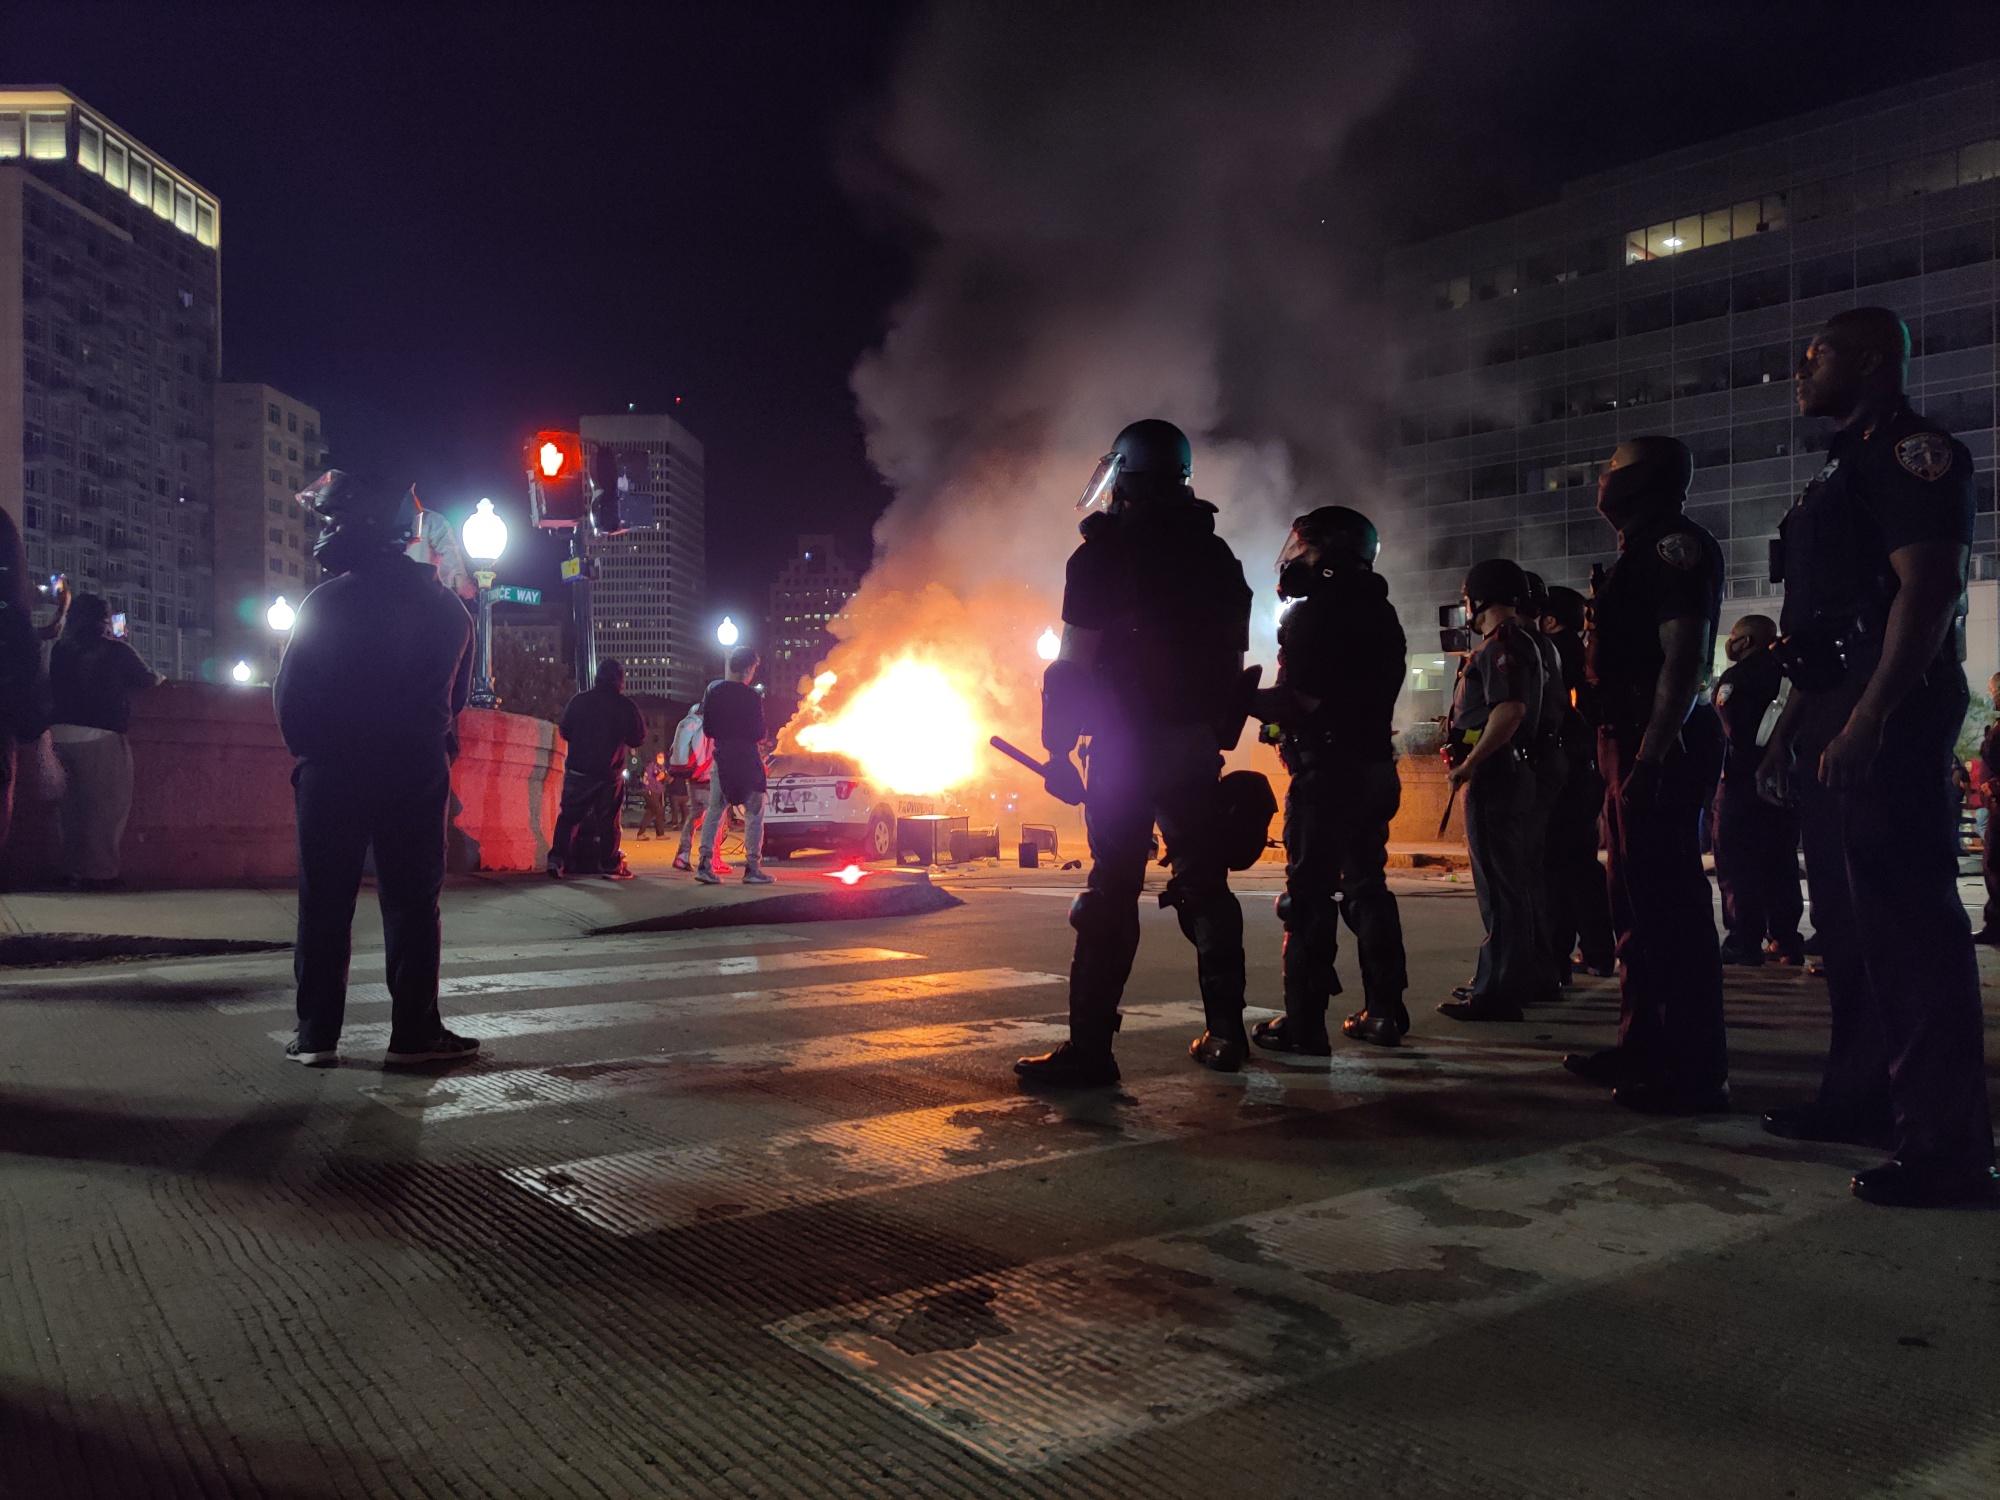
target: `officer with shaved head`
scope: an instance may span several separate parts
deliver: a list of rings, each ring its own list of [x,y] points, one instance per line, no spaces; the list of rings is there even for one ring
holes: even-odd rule
[[[1903,390],[1910,338],[1900,318],[1885,308],[1862,308],[1835,315],[1803,351],[1795,381],[1798,410],[1834,426],[1826,462],[1784,520],[1773,563],[1785,586],[1781,648],[1794,689],[1758,773],[1767,796],[1798,799],[1816,927],[1824,944],[1832,1021],[1829,1054],[1816,1100],[1766,1115],[1766,1128],[1785,1137],[1892,1146],[1893,1160],[1854,1176],[1853,1192],[1869,1202],[1900,1206],[1942,1205],[1992,1196],[1995,1181],[1978,974],[1967,916],[1958,893],[1951,760],[1968,704],[1962,637],[1974,508],[1972,460],[1966,447],[1910,407]]]

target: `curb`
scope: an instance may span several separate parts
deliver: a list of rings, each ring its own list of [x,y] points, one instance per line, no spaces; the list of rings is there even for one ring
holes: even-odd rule
[[[120,959],[196,957],[244,953],[285,952],[293,947],[289,942],[241,939],[152,937],[131,935],[74,933],[46,933],[0,937],[0,967],[41,967]]]
[[[874,888],[786,893],[720,906],[700,907],[678,913],[588,929],[588,936],[601,936],[711,928],[923,915],[964,905],[960,898],[925,880],[883,884]]]

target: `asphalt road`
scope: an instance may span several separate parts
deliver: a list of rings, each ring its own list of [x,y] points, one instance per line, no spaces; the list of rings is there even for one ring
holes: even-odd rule
[[[963,908],[925,918],[524,944],[447,955],[447,1018],[487,1042],[475,1068],[386,1074],[379,958],[358,959],[342,1068],[316,1073],[280,1061],[290,998],[284,954],[21,973],[0,983],[0,1475],[6,1495],[817,1496],[1994,1496],[2000,1484],[2000,1214],[1884,1212],[1850,1200],[1845,1177],[1870,1156],[1761,1137],[1755,1111],[1810,1090],[1825,1022],[1816,981],[1775,968],[1730,978],[1737,1117],[1695,1124],[1634,1119],[1556,1067],[1561,1051],[1608,1040],[1616,988],[1597,980],[1520,1026],[1456,1027],[1428,1010],[1467,969],[1477,916],[1462,884],[1401,882],[1419,1028],[1407,1046],[1216,1077],[1185,1059],[1199,1020],[1190,956],[1168,913],[1150,906],[1120,1048],[1123,1088],[1056,1102],[1021,1095],[1007,1064],[1061,1036],[1066,890],[968,885]],[[1265,879],[1247,897],[1253,999],[1275,1001],[1278,938]]]

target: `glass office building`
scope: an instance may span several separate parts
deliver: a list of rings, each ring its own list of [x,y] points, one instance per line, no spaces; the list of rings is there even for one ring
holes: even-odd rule
[[[1768,581],[1769,543],[1783,514],[1824,461],[1826,424],[1794,415],[1790,375],[1805,343],[1832,312],[1879,304],[1900,311],[1912,331],[1911,401],[1968,445],[1978,474],[1968,669],[1977,684],[2000,663],[1994,488],[1996,207],[2000,207],[2000,66],[1982,65],[1678,151],[1567,185],[1558,202],[1395,252],[1387,274],[1408,343],[1388,433],[1390,478],[1403,508],[1386,522],[1383,564],[1414,646],[1405,722],[1444,711],[1450,666],[1424,649],[1435,638],[1434,605],[1455,599],[1466,566],[1484,557],[1511,556],[1552,583],[1585,589],[1591,563],[1611,560],[1615,538],[1594,511],[1596,472],[1622,437],[1666,431],[1689,443],[1697,466],[1689,511],[1721,540],[1728,565],[1724,621],[1757,608],[1775,614],[1780,590]]]

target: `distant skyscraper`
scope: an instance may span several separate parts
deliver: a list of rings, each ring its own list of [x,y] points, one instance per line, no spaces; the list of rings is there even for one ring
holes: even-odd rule
[[[0,505],[22,522],[31,567],[38,573],[65,572],[77,588],[103,594],[127,618],[130,641],[151,666],[169,675],[228,680],[214,637],[212,402],[219,364],[219,207],[216,197],[70,94],[55,88],[0,89]]]
[[[653,501],[654,525],[587,542],[587,555],[598,562],[598,577],[590,586],[590,663],[612,656],[626,664],[626,692],[686,701],[697,697],[716,670],[717,647],[703,613],[705,598],[705,526],[703,445],[668,415],[618,414],[580,418],[586,470],[599,447],[610,446],[625,460],[635,494]]]
[[[261,681],[275,672],[283,638],[268,627],[268,608],[279,595],[295,607],[317,579],[318,568],[311,555],[318,529],[296,499],[298,492],[324,469],[325,446],[317,411],[271,386],[254,383],[227,383],[217,386],[215,401],[215,643],[217,659],[231,664],[240,659],[251,663]]]
[[[840,616],[859,586],[859,575],[842,559],[830,535],[802,535],[793,556],[771,587],[768,642],[762,676],[773,704],[772,723],[786,717],[802,691],[802,680],[811,676],[833,643],[829,625]]]

